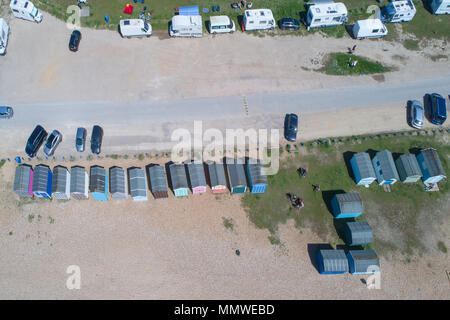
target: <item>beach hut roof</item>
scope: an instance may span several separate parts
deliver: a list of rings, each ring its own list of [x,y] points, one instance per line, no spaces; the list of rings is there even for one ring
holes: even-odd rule
[[[356,165],[358,168],[361,178],[363,179],[365,178],[376,177],[375,173],[369,154],[365,152],[359,152],[361,153],[357,153],[353,156],[355,160]]]
[[[126,180],[124,169],[120,167],[115,166],[115,167],[110,168],[110,190],[111,194],[120,193],[125,195],[126,191],[125,187],[126,183],[125,178]]]
[[[422,174],[416,158],[414,155],[410,154],[402,154],[396,161],[401,162],[404,173],[406,177],[415,176],[422,176]]]
[[[173,189],[188,188],[188,186],[185,167],[184,164],[174,164],[176,163],[169,165],[170,171],[170,175]]]
[[[375,251],[376,250],[351,250],[350,249],[349,254],[353,259],[354,263],[355,273],[363,273],[367,272],[369,267],[371,266],[375,266],[380,267],[379,259]]]
[[[208,160],[206,163],[208,169],[211,186],[216,186],[221,185],[226,186],[226,178],[223,163],[219,163]]]
[[[64,193],[68,190],[66,190],[66,185],[68,177],[68,169],[62,166],[58,166],[53,169],[52,184],[52,193],[59,192]]]
[[[107,187],[106,184],[105,178],[106,174],[106,170],[102,167],[98,166],[94,166],[90,168],[90,192],[98,192],[103,193],[105,192]]]
[[[201,163],[192,162],[187,164],[191,186],[193,188],[199,187],[202,186],[206,186],[206,180],[204,172],[204,168],[202,163]]]
[[[359,221],[357,222],[347,222],[346,225],[349,230],[351,234],[352,240],[353,243],[357,243],[361,244],[370,243],[373,241],[373,234],[372,229],[368,223],[364,221]]]
[[[227,168],[230,181],[231,187],[242,185],[246,186],[246,177],[243,164],[244,164],[244,162],[241,158],[241,160],[230,159],[226,159]]]
[[[428,169],[429,173],[431,177],[438,176],[446,176],[446,174],[443,167],[436,150],[432,148],[426,148],[428,149],[423,149],[420,151],[423,157],[425,164]]]
[[[47,188],[49,180],[49,170],[50,170],[47,166],[41,165],[39,165],[35,167],[33,178],[33,182],[32,191],[35,192],[47,192]]]
[[[130,189],[130,194],[133,198],[138,197],[145,197],[147,196],[145,171],[143,169],[139,168],[131,168],[133,169],[129,169]]]
[[[383,150],[376,153],[376,156],[380,164],[381,170],[382,170],[384,179],[388,179],[392,178],[399,179],[398,175],[392,155],[390,151],[388,150]]]
[[[70,188],[71,192],[85,193],[86,177],[86,171],[84,167],[76,166],[75,166],[71,168],[71,179]]]
[[[14,182],[14,191],[24,191],[28,192],[29,188],[31,171],[33,169],[28,165],[20,165],[16,167]]]
[[[264,168],[259,160],[255,163],[248,163],[248,173],[251,179],[251,181],[253,185],[258,184],[267,184],[267,175],[266,177]]]
[[[337,272],[348,271],[348,261],[344,250],[321,249],[320,252],[323,261],[324,271],[329,272]]]
[[[341,211],[342,214],[350,213],[361,212],[363,211],[361,198],[360,198],[359,194],[355,193],[345,193],[343,194],[338,194],[337,193],[336,198],[339,204]]]
[[[165,173],[163,167],[158,165],[154,165],[148,168],[152,192],[167,191],[167,185]]]

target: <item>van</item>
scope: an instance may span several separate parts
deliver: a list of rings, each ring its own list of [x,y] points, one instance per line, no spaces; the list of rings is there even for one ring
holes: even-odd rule
[[[429,5],[432,11],[435,15],[446,14],[450,14],[450,0],[432,0]]]
[[[310,4],[307,12],[305,24],[308,30],[315,27],[325,27],[332,26],[341,25],[345,24],[348,20],[348,12],[345,4],[341,3],[335,3],[332,1],[328,2],[320,3],[314,3]]]
[[[121,36],[124,37],[128,38],[135,37],[140,37],[144,36],[149,37],[152,35],[152,28],[150,24],[149,24],[145,21],[141,19],[129,19],[125,20],[120,20],[119,27]]]
[[[368,19],[364,20],[358,20],[353,27],[353,35],[355,39],[376,38],[380,38],[386,36],[388,32],[387,29],[381,21],[380,19]]]
[[[176,15],[171,19],[171,24],[169,28],[169,35],[173,37],[202,37],[202,17],[199,15],[188,16],[186,15]]]
[[[381,20],[385,23],[408,22],[412,20],[416,13],[416,9],[412,0],[399,0],[391,2],[384,7],[379,11],[379,16]]]
[[[243,16],[242,27],[243,31],[262,30],[274,29],[276,25],[271,9],[254,9],[252,10],[245,10]]]
[[[40,23],[42,21],[43,17],[40,11],[36,8],[32,2],[24,0],[12,0],[10,3],[10,8],[13,14],[16,18],[19,18],[34,22]]]
[[[210,19],[209,27],[209,31],[211,34],[222,33],[233,33],[235,30],[235,25],[233,21],[227,16],[211,16]]]
[[[6,49],[8,41],[9,34],[10,30],[9,27],[6,22],[3,18],[0,18],[0,55],[5,55],[6,53]]]
[[[438,125],[443,125],[447,117],[446,106],[446,102],[444,98],[440,95],[436,93],[432,93],[434,94],[431,94],[431,103],[430,108],[431,106],[430,119],[431,123]]]

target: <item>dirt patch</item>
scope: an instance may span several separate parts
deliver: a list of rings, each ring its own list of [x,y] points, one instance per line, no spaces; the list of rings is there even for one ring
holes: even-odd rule
[[[380,75],[373,75],[372,78],[378,82],[380,83],[385,82],[385,76],[382,74],[378,74]]]

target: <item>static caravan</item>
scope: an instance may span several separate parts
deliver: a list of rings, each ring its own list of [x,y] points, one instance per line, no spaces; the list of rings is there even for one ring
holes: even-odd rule
[[[128,198],[127,185],[127,181],[126,174],[124,169],[120,167],[114,166],[109,169],[110,191],[112,199],[117,200],[125,200]]]
[[[189,183],[193,194],[198,194],[205,193],[207,188],[206,179],[203,164],[201,163],[192,162],[187,164],[187,168],[189,173]]]
[[[398,1],[393,1],[389,3],[379,11],[379,16],[382,22],[386,23],[407,22],[412,20],[416,13],[416,9],[412,0],[396,0]]]
[[[65,200],[70,200],[70,174],[67,168],[62,166],[57,166],[53,168],[52,187],[52,197],[56,199]]]
[[[206,168],[206,174],[207,180],[214,194],[226,192],[227,188],[227,184],[226,179],[224,167],[223,163],[219,163],[211,161],[207,161],[205,164]]]
[[[10,30],[9,27],[6,22],[3,18],[0,18],[0,55],[2,55],[6,54],[6,49],[8,41],[9,34]]]
[[[308,12],[307,12],[305,25],[306,25],[308,30],[311,28],[322,27],[326,27],[346,24],[348,20],[348,12],[345,4],[341,3],[335,3],[331,1],[324,1],[313,3],[308,6]]]
[[[333,214],[335,218],[355,218],[361,215],[363,211],[362,201],[358,193],[345,193],[343,194],[337,194],[332,198],[331,202],[331,206]]]
[[[443,179],[447,177],[443,167],[438,154],[436,150],[432,148],[428,148],[426,149],[422,149],[418,155],[417,154],[417,159],[418,163],[423,175],[422,180],[425,184],[437,183]]]
[[[245,167],[246,169],[248,179],[249,187],[251,193],[265,193],[267,186],[267,179],[264,168],[259,160],[257,162],[253,159],[249,159],[249,160]]]
[[[134,201],[144,201],[148,200],[147,193],[147,184],[146,175],[144,170],[140,168],[131,168],[128,170],[129,182],[130,194]]]
[[[318,251],[317,255],[318,267],[320,274],[343,274],[349,271],[348,261],[344,250],[323,249]]]
[[[171,186],[175,196],[178,197],[184,196],[188,196],[188,184],[185,167],[184,164],[178,164],[172,163],[169,167],[171,183]]]
[[[398,172],[400,179],[403,183],[413,183],[418,181],[422,177],[422,173],[420,169],[419,165],[415,156],[411,154],[402,154],[395,162]]]
[[[12,0],[10,3],[10,8],[13,14],[16,18],[21,18],[30,21],[39,23],[42,21],[43,17],[40,11],[36,8],[32,2],[24,0]]]
[[[98,166],[92,166],[90,169],[90,175],[89,186],[90,192],[94,200],[104,201],[108,200],[108,176],[107,172],[104,167]]]
[[[33,181],[33,170],[31,166],[23,164],[16,167],[14,182],[13,191],[21,197],[33,197],[32,187]]]
[[[355,39],[376,38],[380,38],[386,36],[388,32],[387,28],[383,24],[380,19],[367,19],[365,20],[359,20],[354,24],[353,29],[353,36]]]
[[[202,17],[199,15],[186,16],[184,15],[177,15],[172,18],[171,24],[169,30],[169,35],[173,37],[202,37]]]
[[[373,241],[373,233],[372,229],[368,223],[364,221],[359,221],[357,222],[346,222],[343,229],[344,240],[347,245],[352,246],[359,246],[368,244]]]
[[[244,166],[244,162],[241,158],[237,160],[228,158],[226,160],[228,178],[230,189],[232,194],[241,194],[246,192],[247,187],[246,176]]]
[[[145,21],[141,19],[129,19],[125,20],[120,20],[119,26],[120,28],[120,34],[124,37],[128,38],[135,37],[140,37],[144,36],[149,37],[152,35],[152,28],[150,24]]]
[[[372,162],[379,185],[390,185],[396,183],[400,179],[392,156],[391,152],[387,150],[384,150],[377,152],[375,156],[372,160]]]
[[[276,25],[271,9],[254,9],[252,10],[245,10],[244,12],[242,26],[243,31],[261,30],[274,29]]]
[[[33,180],[32,191],[35,196],[41,198],[46,198],[50,199],[52,195],[52,173],[48,166],[43,165],[39,165],[35,167],[33,175]]]
[[[347,254],[348,261],[349,267],[349,271],[352,275],[359,274],[373,274],[380,271],[380,264],[379,259],[375,251],[376,250],[350,250]]]
[[[211,34],[224,33],[232,33],[236,30],[235,27],[235,23],[227,16],[211,16],[210,19],[209,27],[209,31]]]
[[[168,198],[168,190],[167,186],[166,177],[163,167],[158,165],[153,165],[149,167],[148,168],[148,172],[150,180],[150,188],[153,195],[155,199],[164,198]]]
[[[446,14],[450,14],[450,0],[432,0],[429,4],[432,11],[435,15]]]
[[[75,199],[80,200],[84,200],[89,198],[88,192],[89,188],[89,177],[84,167],[78,166],[71,167],[70,184],[70,188],[71,196]]]
[[[357,185],[363,185],[367,187],[374,181],[376,180],[376,176],[373,167],[369,154],[365,152],[361,152],[353,155],[350,161],[351,168]]]

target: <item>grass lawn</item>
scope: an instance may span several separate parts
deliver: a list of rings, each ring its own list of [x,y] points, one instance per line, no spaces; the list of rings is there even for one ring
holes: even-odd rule
[[[391,71],[391,68],[384,66],[380,63],[371,61],[365,58],[359,56],[341,53],[334,53],[325,58],[325,66],[318,70],[329,75],[354,75],[371,74],[382,73]],[[354,68],[350,66],[350,62],[355,60],[359,61]]]
[[[408,254],[415,252],[422,253],[428,249],[423,243],[425,225],[430,223],[439,224],[439,218],[448,214],[448,207],[439,207],[439,200],[449,199],[449,184],[447,179],[440,183],[441,192],[425,192],[422,183],[406,184],[399,182],[392,186],[392,192],[385,192],[382,187],[377,185],[376,181],[367,188],[355,184],[348,161],[355,152],[368,152],[372,156],[377,151],[388,149],[393,153],[395,159],[398,154],[411,152],[413,148],[433,147],[437,149],[445,171],[449,172],[450,145],[448,143],[449,134],[445,131],[434,134],[430,130],[428,135],[413,136],[408,132],[392,134],[388,137],[384,134],[369,136],[349,137],[337,139],[333,142],[317,144],[306,143],[298,154],[287,154],[280,164],[281,168],[277,175],[267,177],[269,185],[265,194],[246,194],[243,198],[242,203],[248,214],[250,220],[259,228],[269,230],[271,234],[269,238],[272,244],[278,238],[278,226],[293,218],[298,229],[309,228],[325,241],[335,245],[344,243],[339,237],[336,229],[340,230],[343,219],[334,219],[329,209],[329,202],[333,195],[340,192],[358,192],[363,200],[364,213],[355,220],[367,220],[374,230],[375,241],[369,246],[383,254],[399,249]],[[292,208],[286,194],[293,193],[304,199],[305,207],[299,210]],[[300,177],[295,170],[299,167],[305,167],[309,170],[307,177]],[[313,185],[320,185],[321,192],[313,191]],[[439,244],[439,250],[443,250],[443,245]],[[428,216],[432,211],[433,215]]]

